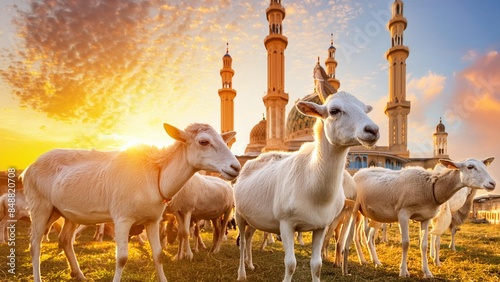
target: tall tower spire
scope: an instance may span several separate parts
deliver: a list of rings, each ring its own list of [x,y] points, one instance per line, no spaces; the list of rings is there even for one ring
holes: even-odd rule
[[[326,68],[326,72],[329,78],[328,77],[328,82],[337,92],[340,86],[340,83],[338,79],[336,79],[335,73],[337,65],[337,60],[336,62],[335,55],[336,49],[333,44],[333,34],[331,34],[331,44],[329,48],[328,49],[328,54],[327,58],[325,62]]]
[[[223,133],[234,130],[234,103],[233,101],[236,95],[236,91],[232,87],[232,78],[234,75],[234,71],[232,68],[232,59],[228,52],[228,43],[226,43],[226,54],[222,57],[223,65],[222,69],[220,71],[222,82],[222,88],[218,90],[221,102],[221,132]],[[230,148],[235,141],[235,138],[233,138],[228,145]]]
[[[436,131],[433,135],[434,151],[434,158],[449,158],[448,154],[447,153],[447,139],[448,133],[446,133],[444,124],[442,122],[441,117],[439,123],[436,127]]]
[[[267,94],[262,98],[266,107],[267,127],[266,145],[263,149],[263,151],[285,150],[284,142],[285,132],[285,108],[288,102],[289,97],[284,88],[284,69],[285,59],[284,52],[287,46],[288,41],[286,37],[282,35],[283,29],[282,21],[285,17],[285,9],[281,4],[281,0],[270,0],[270,4],[266,11],[267,19],[269,23],[269,34],[264,40],[264,45],[267,50],[268,72]]]
[[[386,53],[386,57],[389,63],[389,100],[386,106],[385,113],[389,119],[389,150],[402,157],[409,157],[409,152],[407,148],[408,116],[410,112],[410,101],[406,101],[406,60],[409,55],[409,48],[403,45],[403,33],[407,25],[407,21],[403,14],[403,2],[400,0],[395,0],[392,6],[392,17],[388,24],[388,28],[391,34],[391,47]]]

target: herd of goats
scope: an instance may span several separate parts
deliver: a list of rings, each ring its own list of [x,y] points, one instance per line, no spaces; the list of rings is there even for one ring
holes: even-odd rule
[[[320,281],[322,260],[327,254],[328,243],[334,234],[337,242],[335,262],[347,274],[347,257],[349,246],[354,241],[360,263],[366,261],[361,250],[360,239],[366,240],[373,263],[380,265],[374,246],[374,235],[381,224],[399,222],[402,240],[402,257],[399,276],[409,276],[406,260],[409,246],[409,220],[419,221],[421,230],[420,244],[423,274],[425,278],[433,277],[428,266],[427,256],[429,223],[433,222],[431,245],[431,255],[439,265],[439,236],[450,226],[454,228],[462,223],[469,211],[475,189],[493,190],[496,184],[485,168],[494,158],[482,160],[470,159],[460,162],[443,160],[432,170],[415,167],[405,168],[397,171],[376,167],[361,169],[353,177],[344,169],[349,147],[359,145],[373,147],[380,137],[379,128],[367,115],[372,108],[348,93],[340,92],[325,99],[322,105],[301,100],[294,105],[302,114],[317,118],[314,128],[314,142],[306,143],[295,153],[276,152],[264,153],[241,166],[226,144],[236,135],[235,131],[219,134],[209,125],[195,123],[182,130],[168,124],[163,125],[169,136],[177,141],[166,148],[142,145],[120,151],[70,150],[56,149],[43,154],[20,175],[24,189],[17,191],[17,207],[25,205],[27,209],[17,209],[21,216],[25,211],[31,220],[30,252],[32,260],[34,281],[41,281],[40,264],[41,242],[48,229],[62,217],[64,221],[58,238],[69,262],[72,278],[85,279],[77,261],[73,247],[74,238],[79,225],[91,225],[112,222],[114,226],[114,239],[117,245],[114,281],[120,281],[128,256],[129,233],[136,227],[145,228],[159,282],[167,281],[162,264],[162,244],[159,231],[163,221],[177,222],[179,245],[176,259],[193,259],[193,254],[189,242],[190,226],[194,220],[211,219],[214,231],[212,252],[218,252],[228,221],[234,216],[239,232],[240,259],[237,280],[241,281],[247,278],[246,269],[254,270],[251,241],[256,229],[281,236],[285,255],[284,281],[291,281],[296,267],[294,248],[295,233],[312,231],[312,250],[310,263],[312,282]],[[226,180],[235,180],[234,186],[219,178],[199,174],[200,169],[218,173]],[[195,232],[195,249],[203,243]],[[21,198],[22,193],[26,198],[24,203]],[[0,216],[5,212],[0,207]]]

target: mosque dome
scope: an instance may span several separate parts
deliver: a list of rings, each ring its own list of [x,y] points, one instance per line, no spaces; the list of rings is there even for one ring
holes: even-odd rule
[[[266,145],[267,131],[266,121],[264,117],[260,122],[253,127],[250,133],[250,144],[254,145],[261,144]]]
[[[287,119],[286,125],[285,134],[287,140],[303,140],[312,139],[312,135],[314,123],[316,122],[316,118],[304,115],[298,111],[296,107],[293,107],[289,113]],[[318,104],[322,104],[321,100],[316,93],[313,93],[300,100],[305,101],[313,102]]]
[[[267,138],[267,123],[265,118],[263,118],[260,122],[255,125],[250,132],[250,141],[245,150],[245,154],[248,155],[255,155],[255,156],[259,155],[262,151],[262,149],[266,146]]]
[[[436,127],[436,133],[444,133],[445,131],[445,127],[443,123],[442,122],[441,118],[440,117],[440,121],[439,123]]]

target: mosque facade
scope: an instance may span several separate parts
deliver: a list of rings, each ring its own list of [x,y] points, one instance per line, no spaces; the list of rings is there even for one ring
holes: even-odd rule
[[[404,31],[407,26],[407,20],[404,16],[404,3],[400,0],[395,0],[392,6],[392,16],[387,25],[390,32],[390,47],[385,55],[389,65],[389,86],[388,101],[384,110],[389,122],[388,133],[389,144],[385,146],[374,145],[371,149],[361,146],[351,147],[346,164],[346,169],[352,174],[362,168],[374,166],[396,169],[400,169],[406,166],[420,166],[431,169],[442,158],[449,158],[447,152],[447,134],[441,119],[433,136],[433,156],[428,158],[411,158],[408,148],[408,119],[411,109],[411,102],[406,99],[406,60],[410,53],[409,47],[404,45]],[[250,131],[249,143],[245,150],[245,155],[237,156],[242,164],[264,152],[275,151],[281,151],[292,152],[298,150],[303,143],[313,141],[313,126],[317,118],[305,116],[298,112],[294,106],[286,116],[285,110],[289,97],[285,90],[285,51],[288,41],[287,37],[283,35],[283,22],[286,15],[286,11],[280,0],[270,0],[270,4],[266,11],[269,33],[263,41],[267,52],[267,91],[263,98],[263,102],[266,108],[266,115]],[[234,99],[236,92],[232,87],[232,78],[234,71],[231,67],[232,59],[227,50],[223,60],[223,67],[220,72],[222,80],[222,89],[218,90],[221,100],[221,131],[226,132],[234,129]],[[333,44],[333,37],[325,61],[325,70],[318,61],[317,68],[321,71],[330,95],[334,95],[340,89],[340,82],[336,75],[336,68],[338,64],[335,58],[336,49]],[[321,104],[319,93],[315,92],[305,96],[301,100],[312,101]]]

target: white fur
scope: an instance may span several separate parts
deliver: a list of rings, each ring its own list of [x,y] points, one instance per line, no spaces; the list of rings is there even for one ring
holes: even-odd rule
[[[346,198],[343,209],[335,218],[328,228],[327,232],[324,239],[322,249],[322,259],[328,258],[328,250],[329,242],[333,235],[335,235],[336,248],[335,249],[335,258],[334,265],[337,267],[346,266],[347,264],[347,255],[343,257],[343,253],[348,254],[348,246],[344,249],[343,245],[345,236],[347,236],[348,232],[353,232],[355,230],[349,231],[348,228],[350,217],[355,201],[357,192],[356,191],[355,183],[352,176],[348,172],[344,170],[343,183],[342,187]],[[356,248],[359,260],[362,263],[366,262],[363,255],[360,245],[356,243]],[[347,267],[342,267],[343,274],[347,276]],[[357,222],[361,224],[361,221]]]
[[[433,228],[429,233],[431,234],[430,255],[433,259],[436,266],[440,266],[441,265],[439,257],[440,245],[440,236],[449,228],[451,229],[452,239],[450,246],[455,251],[454,240],[454,236],[456,232],[456,227],[461,224],[469,213],[476,190],[465,187],[456,193],[445,203],[440,207],[440,211],[431,221]],[[437,164],[435,170],[439,171],[444,169],[444,166]]]
[[[174,259],[181,259],[186,258],[190,260],[194,257],[189,244],[189,228],[192,220],[197,221],[203,219],[208,220],[212,220],[214,233],[213,240],[213,245],[210,252],[217,253],[220,249],[220,245],[222,241],[222,236],[225,230],[228,220],[232,217],[232,210],[234,206],[233,190],[230,184],[219,178],[205,175],[195,174],[173,198],[166,208],[165,212],[174,214],[178,223],[179,241],[178,253]],[[220,219],[224,215],[224,220],[221,225]],[[201,243],[197,237],[196,242]]]
[[[482,161],[471,159],[461,162],[455,162],[444,160],[439,161],[450,169],[441,172],[427,171],[421,168],[407,168],[397,171],[380,168],[361,169],[354,176],[358,193],[353,213],[359,210],[367,217],[375,221],[389,223],[399,221],[402,238],[402,258],[400,268],[400,276],[405,277],[409,276],[407,265],[407,255],[409,244],[409,219],[421,222],[421,233],[420,244],[422,264],[422,269],[425,278],[433,277],[428,267],[427,255],[428,225],[431,219],[437,214],[439,206],[448,200],[458,191],[466,186],[477,189],[493,190],[496,184],[486,170],[486,165],[492,162],[493,157]],[[374,248],[370,247],[370,253],[375,264],[380,264]],[[350,225],[354,223],[354,214],[353,214]]]
[[[251,238],[256,229],[281,235],[285,253],[285,281],[291,281],[296,265],[294,250],[294,231],[313,231],[312,240],[311,273],[313,281],[319,281],[321,266],[321,247],[326,228],[340,212],[344,204],[345,197],[341,187],[346,158],[349,147],[361,144],[370,146],[375,144],[379,137],[378,127],[366,115],[371,109],[350,94],[341,92],[328,97],[324,105],[300,101],[295,105],[301,113],[319,118],[314,129],[316,142],[304,144],[296,153],[270,153],[262,154],[257,158],[246,163],[234,187],[236,212],[236,219],[241,236],[240,249],[240,263],[237,280],[246,280],[245,259],[250,269],[254,269],[251,253]]]
[[[66,220],[59,241],[69,261],[72,276],[82,280],[86,279],[79,267],[73,248],[74,231],[79,224],[93,224],[113,221],[115,226],[116,256],[117,260],[114,281],[119,281],[128,256],[128,234],[132,225],[145,224],[159,281],[166,281],[161,261],[161,247],[159,239],[159,224],[165,205],[163,199],[173,197],[196,171],[203,169],[219,172],[227,178],[234,178],[239,174],[240,165],[225,143],[234,137],[234,132],[219,135],[211,126],[203,124],[192,124],[184,131],[167,124],[163,125],[170,136],[177,140],[173,145],[162,149],[144,145],[121,151],[106,152],[79,150],[53,150],[43,155],[24,172],[23,178],[26,195],[30,205],[32,219],[31,240],[31,251],[34,281],[41,282],[40,267],[40,244],[45,228],[62,215]]]
[[[30,214],[28,208],[28,203],[22,189],[16,189],[15,191],[14,198],[10,198],[9,194],[5,194],[0,197],[0,243],[6,243],[9,238],[9,233],[7,230],[8,224],[7,220],[18,220],[22,219],[30,222]],[[15,209],[14,213],[8,212],[13,203],[15,205]],[[9,216],[13,214],[14,217]]]

